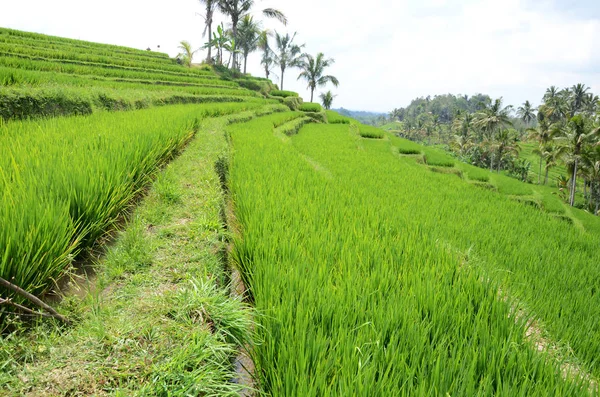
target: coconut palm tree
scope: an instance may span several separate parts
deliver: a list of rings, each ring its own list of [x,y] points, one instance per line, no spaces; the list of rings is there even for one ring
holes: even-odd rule
[[[545,172],[544,185],[546,185],[548,181],[549,170],[557,165],[560,160],[563,156],[566,149],[566,146],[559,145],[549,142],[544,148],[543,152],[543,156],[545,163],[544,170]]]
[[[238,47],[243,57],[244,61],[243,73],[245,74],[247,69],[247,59],[249,54],[257,49],[261,32],[260,27],[260,22],[255,22],[251,15],[247,14],[241,20],[238,25]]]
[[[205,10],[203,15],[201,14],[205,22],[205,28],[201,37],[205,37],[208,32],[209,44],[212,38],[212,27],[214,12],[218,5],[218,0],[199,0],[201,4],[205,5]],[[208,45],[206,48],[208,49],[207,59],[207,63],[212,63],[212,58],[211,53],[212,45]]]
[[[465,137],[469,136],[473,130],[474,126],[475,118],[473,114],[466,112],[460,114],[453,120],[453,127],[454,131],[456,131],[458,135]]]
[[[538,121],[538,125],[537,128],[531,128],[527,130],[529,133],[528,139],[537,141],[538,147],[534,152],[540,156],[539,170],[538,177],[538,184],[541,184],[541,179],[542,165],[544,154],[544,150],[547,145],[552,139],[552,125],[544,114],[540,112],[537,117]]]
[[[182,60],[182,61],[187,67],[191,67],[191,62],[192,64],[193,57],[196,51],[192,50],[192,46],[189,42],[184,40],[185,41],[181,41],[179,46],[178,47],[182,52],[178,54],[178,58]]]
[[[330,90],[328,92],[320,94],[320,98],[323,106],[326,110],[330,110],[332,105],[333,100],[336,95],[333,95]]]
[[[275,32],[275,40],[277,51],[273,57],[273,62],[280,67],[281,74],[280,77],[280,89],[283,90],[284,73],[287,68],[291,67],[295,67],[299,65],[301,61],[301,52],[304,45],[297,45],[292,42],[296,36],[296,32],[291,37],[287,32],[285,35],[281,35],[277,32]]]
[[[590,124],[582,115],[576,115],[570,119],[568,123],[562,126],[559,131],[561,135],[555,139],[561,144],[566,147],[566,158],[564,162],[571,163],[573,168],[572,172],[570,188],[570,198],[569,202],[572,207],[574,205],[576,185],[577,174],[580,158],[584,145],[590,142],[597,131],[590,128]]]
[[[265,77],[268,79],[271,72],[271,68],[274,62],[273,57],[273,53],[270,47],[269,42],[269,37],[272,36],[271,32],[265,29],[261,31],[259,35],[257,44],[258,48],[262,51],[261,60],[261,65],[263,65],[265,73]]]
[[[315,88],[323,86],[330,82],[336,87],[339,85],[339,81],[335,76],[329,75],[324,75],[324,70],[335,62],[333,58],[326,59],[323,53],[318,53],[316,57],[306,54],[303,54],[298,66],[302,70],[297,79],[303,79],[307,81],[311,94],[311,98],[310,102],[313,102],[313,96]]]
[[[501,168],[502,162],[507,156],[511,156],[518,157],[520,149],[518,145],[517,137],[513,130],[503,129],[497,134],[496,141],[494,147],[497,153],[498,162],[497,169],[498,174]]]
[[[588,93],[589,87],[587,87],[583,84],[579,83],[579,84],[572,86],[570,92],[571,116],[572,117],[577,113],[583,110],[583,107],[586,101]]]
[[[220,10],[231,19],[233,43],[238,42],[238,23],[244,16],[250,12],[254,5],[254,0],[218,0],[218,5]],[[281,11],[271,8],[267,8],[262,11],[263,15],[269,18],[275,18],[282,22],[285,26],[287,23],[287,18]],[[233,64],[235,68],[237,64],[237,56],[234,50],[233,57]]]
[[[503,127],[510,126],[513,124],[510,120],[510,113],[512,109],[512,106],[503,107],[502,102],[502,98],[498,98],[488,106],[476,113],[475,117],[476,117],[475,125],[482,129],[488,136],[488,141],[494,143],[496,131]],[[495,158],[495,153],[491,150],[490,167],[490,171],[493,171],[493,167]]]
[[[523,122],[524,122],[528,125],[534,120],[536,116],[535,109],[527,99],[524,104],[517,109],[517,114]]]

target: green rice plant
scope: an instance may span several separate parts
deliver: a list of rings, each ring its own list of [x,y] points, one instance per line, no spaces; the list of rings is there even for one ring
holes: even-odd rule
[[[575,348],[586,370],[596,371],[594,359],[600,351],[600,345],[588,333],[599,308],[589,302],[592,283],[588,277],[600,275],[592,257],[598,258],[592,238],[583,237],[566,224],[498,194],[478,189],[458,178],[444,178],[406,161],[399,161],[389,141],[363,141],[360,151],[345,126],[310,124],[287,140],[277,139],[270,129],[279,114],[228,127],[234,146],[230,184],[241,235],[235,236],[234,260],[242,273],[258,313],[257,342],[253,347],[255,371],[261,391],[269,395],[588,395],[587,382],[578,378],[564,378],[557,362],[543,353],[526,337],[527,315],[515,317],[515,308],[521,302],[541,320],[551,335]],[[576,265],[569,250],[558,243],[558,236],[579,246]],[[562,283],[571,279],[587,292]],[[499,297],[499,284],[508,298]],[[329,176],[313,167],[316,162]]]
[[[272,96],[280,97],[284,98],[291,97],[297,97],[299,96],[298,93],[290,91],[280,90],[273,90],[268,93]]]
[[[343,116],[336,112],[331,110],[326,110],[327,119],[329,124],[350,124],[352,120],[353,119]]]
[[[54,86],[46,87],[42,86],[34,88],[10,88],[0,92],[0,117],[6,120],[15,119],[24,119],[38,117],[66,116],[71,115],[86,115],[98,110],[114,111],[139,109],[157,106],[192,103],[241,102],[245,101],[263,104],[263,100],[255,97],[224,95],[198,95],[170,90],[157,91],[137,90],[123,90],[95,87],[60,87]]]
[[[425,149],[425,163],[429,165],[435,166],[446,167],[454,167],[455,161],[448,155],[444,153],[439,152],[433,149]]]
[[[254,109],[263,105],[256,103],[230,103],[222,104],[190,105],[123,113],[98,113],[90,116],[7,123],[0,128],[0,144],[4,151],[0,159],[0,275],[33,293],[43,292],[61,275],[80,252],[92,246],[123,215],[136,195],[140,194],[156,171],[174,156],[192,136],[198,119]]]
[[[463,164],[463,168],[466,168],[467,174],[469,179],[474,181],[485,182],[489,182],[490,179],[490,175],[489,171],[473,166],[464,166]]]
[[[98,43],[47,35],[4,28],[0,27],[0,37],[5,39],[10,42],[15,38],[26,39],[35,42],[41,42],[45,44],[52,43],[64,43],[74,47],[90,49],[99,48],[122,52],[128,54],[135,54],[149,57],[168,58],[168,55],[164,53],[152,52],[114,45]]]
[[[423,153],[423,147],[416,143],[409,140],[394,137],[393,140],[395,144],[398,148],[398,153],[405,155],[419,155]]]
[[[297,134],[304,125],[313,121],[313,119],[309,117],[297,117],[287,122],[282,124],[275,129],[276,132],[289,136]]]
[[[195,83],[199,81],[204,81],[208,79],[212,79],[220,85],[228,83],[223,80],[217,80],[216,75],[207,74],[201,75],[193,75],[140,68],[112,68],[94,64],[93,63],[58,61],[37,59],[33,59],[28,57],[4,56],[0,56],[0,66],[12,68],[36,71],[56,72],[69,74],[95,76],[124,79],[133,79],[149,81],[163,81],[185,83]]]
[[[450,167],[435,167],[431,166],[429,167],[430,171],[443,174],[454,175],[458,176],[459,178],[463,178],[463,174],[462,170]]]
[[[384,137],[384,133],[381,129],[371,126],[361,124],[359,127],[359,134],[362,138],[375,139],[383,139]]]
[[[300,111],[309,112],[319,112],[323,110],[320,104],[316,103],[315,103],[306,102],[302,104],[299,109]]]

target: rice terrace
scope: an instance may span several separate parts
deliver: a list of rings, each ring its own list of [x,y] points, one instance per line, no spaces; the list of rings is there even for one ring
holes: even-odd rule
[[[569,56],[556,39],[556,64],[548,70],[523,38],[551,19],[558,25],[550,34],[600,33],[600,8],[594,2],[564,13],[558,3],[535,12],[523,2],[433,2],[392,5],[403,22],[391,23],[390,11],[375,3],[369,16],[345,3],[307,1],[323,11],[310,17],[303,5],[245,0],[180,0],[178,6],[122,2],[122,13],[104,30],[94,28],[111,10],[76,9],[66,0],[53,7],[32,0],[2,7],[0,18],[0,396],[600,396],[600,106],[598,74],[586,73],[591,58],[570,62],[587,48],[583,38]],[[391,62],[399,69],[387,70],[384,50],[370,40],[389,34],[398,46],[412,44],[396,39],[410,28],[427,45],[439,42],[439,55],[459,26],[469,32],[473,14],[490,6],[499,22],[516,18],[531,29],[478,25],[473,40],[490,40],[498,57],[464,55],[464,79],[450,58],[445,62]],[[511,78],[490,72],[496,83],[477,74],[484,68],[467,62],[502,63],[502,50],[515,55]],[[419,30],[417,21],[430,11],[439,19],[450,8],[446,25]],[[328,18],[344,20],[349,26],[327,26]],[[162,34],[164,46],[142,44]],[[385,32],[374,33],[367,25],[382,26]],[[369,110],[334,109],[336,104]],[[369,44],[358,38],[365,28]]]

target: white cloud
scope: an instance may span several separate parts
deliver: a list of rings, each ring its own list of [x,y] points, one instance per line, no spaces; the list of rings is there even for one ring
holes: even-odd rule
[[[589,3],[578,13],[564,13],[556,1],[510,0],[447,0],[403,1],[371,0],[366,8],[353,6],[346,0],[305,0],[301,2],[256,1],[255,13],[258,17],[262,8],[277,7],[288,15],[290,22],[287,28],[274,21],[265,21],[265,26],[283,32],[298,32],[297,41],[306,44],[306,51],[312,53],[323,52],[337,61],[328,72],[338,77],[341,83],[340,88],[326,87],[338,95],[333,105],[354,109],[386,111],[395,107],[406,106],[413,97],[447,93],[487,93],[495,97],[503,96],[507,103],[518,104],[526,100],[538,102],[548,85],[567,86],[581,82],[591,86],[594,91],[600,91],[600,47],[596,39],[600,34],[599,6]],[[178,41],[186,39],[198,48],[202,45],[202,19],[194,14],[202,11],[201,3],[193,0],[174,0],[170,2],[131,0],[127,1],[107,0],[102,3],[84,3],[72,0],[22,0],[2,5],[0,25],[13,28],[142,48],[160,46],[174,57]],[[307,100],[309,95],[304,83],[296,80],[297,70],[286,71],[285,87],[300,92]],[[258,54],[249,58],[249,71],[256,75],[262,75]]]

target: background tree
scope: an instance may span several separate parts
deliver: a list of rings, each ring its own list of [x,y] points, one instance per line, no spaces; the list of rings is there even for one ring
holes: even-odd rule
[[[189,42],[184,40],[185,41],[181,41],[179,46],[178,47],[182,52],[177,55],[179,56],[177,56],[187,67],[191,67],[191,65],[193,58],[194,54],[197,50],[196,51],[192,50],[192,46]]]
[[[262,30],[259,35],[257,46],[262,51],[260,64],[264,66],[265,76],[268,79],[271,72],[271,68],[274,62],[273,56],[273,52],[269,44],[269,37],[271,36],[271,32],[268,30]]]
[[[283,86],[285,70],[290,67],[297,67],[301,61],[301,52],[304,45],[297,45],[292,42],[296,36],[295,32],[291,37],[287,32],[285,35],[281,35],[277,32],[275,32],[275,41],[277,50],[274,54],[273,60],[275,64],[279,66],[281,74],[280,77],[280,89],[283,90]]]
[[[533,120],[535,120],[536,116],[535,109],[528,100],[525,103],[517,109],[517,114],[521,119],[524,122],[528,125],[530,125]]]
[[[532,128],[528,129],[529,134],[528,139],[536,141],[538,143],[538,147],[534,152],[540,156],[539,170],[538,177],[538,184],[540,184],[541,180],[542,164],[544,156],[544,152],[546,147],[552,138],[552,126],[549,121],[547,117],[543,113],[539,113],[537,117],[538,123],[537,128]]]
[[[253,17],[247,14],[243,17],[238,26],[238,47],[244,59],[243,68],[243,72],[245,75],[247,68],[247,59],[249,54],[257,49],[261,32],[260,27],[260,23],[254,21]]]
[[[201,4],[205,5],[205,10],[203,15],[201,14],[205,22],[205,28],[201,37],[205,37],[208,32],[209,46],[206,47],[208,51],[207,56],[207,63],[212,63],[212,57],[211,53],[212,45],[210,45],[212,38],[212,26],[214,13],[216,9],[218,4],[218,0],[199,0]]]
[[[232,40],[234,44],[238,42],[238,23],[244,15],[248,14],[254,5],[254,0],[218,0],[219,9],[226,15],[230,17],[232,29]],[[282,22],[285,26],[287,23],[287,18],[281,11],[271,8],[263,9],[263,15],[269,18],[275,18]],[[233,63],[234,68],[237,67],[237,56],[235,50],[233,53]]]
[[[489,142],[494,143],[496,131],[502,127],[511,126],[510,116],[511,106],[502,107],[502,98],[497,98],[491,105],[486,107],[476,114],[476,125],[478,126],[487,133]],[[495,155],[494,151],[491,151],[490,166],[490,171],[493,171],[494,159]]]
[[[231,40],[228,35],[224,28],[222,22],[217,28],[217,32],[213,32],[213,38],[204,46],[213,46],[217,51],[217,63],[222,66],[223,62],[223,51]]]
[[[336,95],[332,95],[331,91],[327,91],[326,93],[321,93],[320,96],[321,101],[323,106],[326,110],[330,110],[332,105],[333,100]]]
[[[580,115],[577,115],[572,118],[559,131],[560,136],[556,140],[567,148],[565,152],[567,157],[564,161],[572,166],[572,173],[570,183],[570,196],[569,203],[572,207],[574,205],[578,167],[581,155],[584,145],[590,142],[596,131],[591,130],[588,121]]]
[[[305,53],[302,56],[298,66],[301,70],[298,79],[303,79],[307,81],[311,93],[310,102],[313,102],[313,96],[315,88],[323,86],[330,82],[336,87],[339,85],[339,81],[335,76],[329,75],[324,75],[324,70],[335,62],[333,58],[326,59],[323,53],[318,53],[316,57],[310,55]]]

